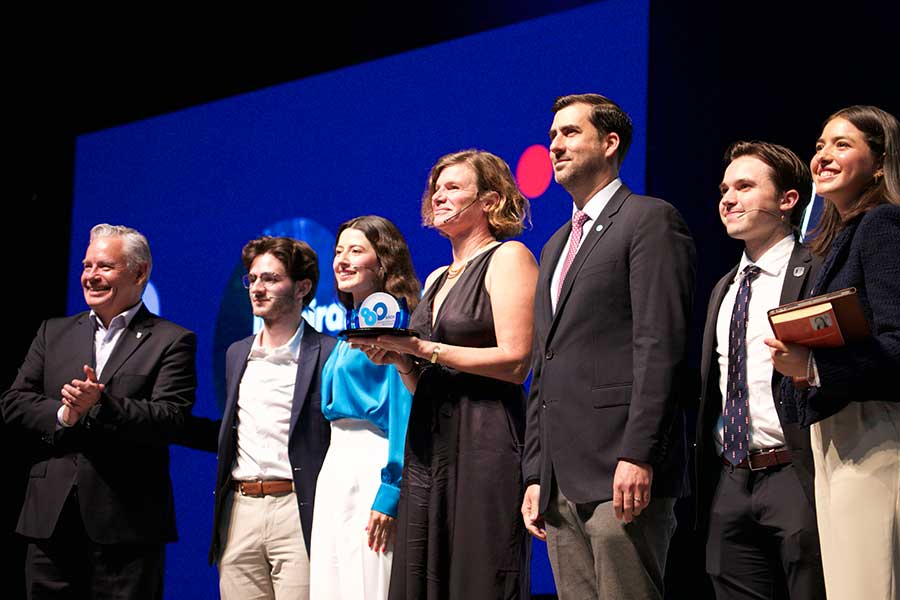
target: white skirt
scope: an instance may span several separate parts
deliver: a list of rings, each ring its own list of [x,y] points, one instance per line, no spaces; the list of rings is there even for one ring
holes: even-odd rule
[[[826,592],[829,600],[896,600],[900,591],[900,402],[852,402],[838,413],[811,426],[810,435],[815,467],[815,496]]]
[[[388,594],[393,549],[389,546],[386,553],[376,552],[368,547],[367,527],[372,506],[381,483],[381,470],[387,463],[388,441],[383,432],[368,421],[352,419],[342,419],[332,422],[331,442],[317,481],[310,553],[310,600],[385,600]]]

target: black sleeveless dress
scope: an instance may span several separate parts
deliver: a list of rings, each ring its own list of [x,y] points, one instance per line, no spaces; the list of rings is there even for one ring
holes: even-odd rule
[[[420,376],[410,414],[389,596],[390,600],[489,600],[529,598],[529,542],[520,511],[524,490],[521,468],[525,423],[525,398],[522,386],[430,364]],[[412,316],[410,326],[428,340],[467,347],[496,347],[491,301],[484,284],[485,275],[496,247],[472,259],[444,300],[432,329],[432,309],[435,295],[446,280],[446,272],[430,287]]]

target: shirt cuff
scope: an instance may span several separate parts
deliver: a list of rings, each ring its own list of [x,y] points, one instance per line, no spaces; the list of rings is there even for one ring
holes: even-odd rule
[[[818,371],[814,355],[812,350],[810,350],[809,355],[807,369],[807,382],[810,387],[820,387],[821,383],[820,383]]]
[[[400,494],[400,488],[382,482],[371,509],[392,517],[396,517]]]
[[[57,411],[57,428],[70,428],[74,426],[74,424],[69,424],[64,421],[63,416],[63,412],[66,407],[62,404]]]

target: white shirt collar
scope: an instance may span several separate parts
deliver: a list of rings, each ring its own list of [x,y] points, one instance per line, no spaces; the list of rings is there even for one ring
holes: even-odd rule
[[[581,212],[586,213],[591,221],[596,220],[611,198],[615,193],[621,187],[622,183],[621,179],[617,177],[596,193],[585,205]],[[573,202],[573,216],[578,209]]]
[[[300,348],[305,321],[301,319],[296,331],[288,342],[283,345],[270,349],[267,348],[261,344],[262,330],[257,334],[250,352],[248,359],[253,360],[268,360],[275,359],[271,362],[297,362],[299,358]]]
[[[794,239],[793,235],[789,234],[770,248],[756,261],[751,261],[745,250],[742,256],[735,279],[739,278],[745,267],[750,264],[754,264],[767,274],[773,276],[778,276],[787,265],[790,256],[793,251],[794,245]]]
[[[89,315],[96,328],[104,329],[112,329],[119,321],[121,324],[121,328],[124,329],[128,327],[137,313],[143,305],[143,301],[140,301],[130,308],[114,317],[111,320],[108,328],[104,326],[98,314],[92,309],[91,310]]]

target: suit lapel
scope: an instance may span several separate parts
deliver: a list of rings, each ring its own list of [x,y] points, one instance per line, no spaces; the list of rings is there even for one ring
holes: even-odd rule
[[[849,247],[848,242],[853,239],[856,228],[862,219],[862,214],[845,225],[843,229],[839,231],[835,238],[831,248],[822,265],[821,270],[817,277],[817,284],[815,293],[820,294],[825,293],[829,282],[834,274],[846,260],[845,253],[849,251]]]
[[[705,324],[702,344],[701,367],[702,389],[704,393],[708,390],[709,379],[712,368],[713,357],[716,351],[717,337],[716,333],[719,313],[721,309],[722,302],[738,270],[738,266],[736,266],[718,282],[712,293]]]
[[[306,401],[311,384],[314,378],[320,350],[320,344],[318,334],[312,327],[304,324],[304,330],[302,336],[294,390],[289,431],[290,438],[298,421],[300,413]]]
[[[596,220],[592,222],[590,230],[581,245],[563,281],[556,310],[553,316],[553,324],[557,323],[578,273],[595,247],[613,224],[615,217],[628,197],[633,195],[624,182],[613,195]],[[571,231],[571,224],[567,230]]]
[[[94,356],[94,326],[88,311],[78,316],[76,323],[77,327],[75,333],[76,338],[71,348],[73,355],[71,364],[77,365],[79,374],[83,375],[82,365],[88,365],[95,369],[96,364],[96,360]]]
[[[810,275],[812,259],[810,252],[806,247],[798,243],[795,243],[787,268],[780,298],[780,304],[796,301],[801,298],[801,294]]]
[[[237,349],[231,354],[232,358],[232,363],[226,366],[228,373],[235,375],[227,377],[228,383],[228,388],[226,391],[226,401],[223,413],[223,418],[228,424],[233,424],[240,384],[242,378],[247,365],[247,359],[256,336],[249,336],[239,342]]]
[[[812,256],[807,247],[796,242],[787,266],[780,301],[780,305],[800,299],[809,288],[812,263]],[[773,370],[772,383],[773,399],[776,403],[776,410],[787,446],[794,449],[808,447],[809,433],[806,429],[802,430],[795,424],[785,423],[778,402],[782,377],[777,371]]]
[[[541,321],[548,329],[552,319],[551,287],[553,274],[571,230],[571,219],[568,224],[560,227],[547,243],[542,253],[541,270],[536,291],[537,296],[536,305],[538,309],[537,315],[541,316]]]
[[[107,384],[121,367],[136,350],[150,337],[156,318],[146,307],[142,306],[123,333],[103,369],[100,379],[101,383]]]

